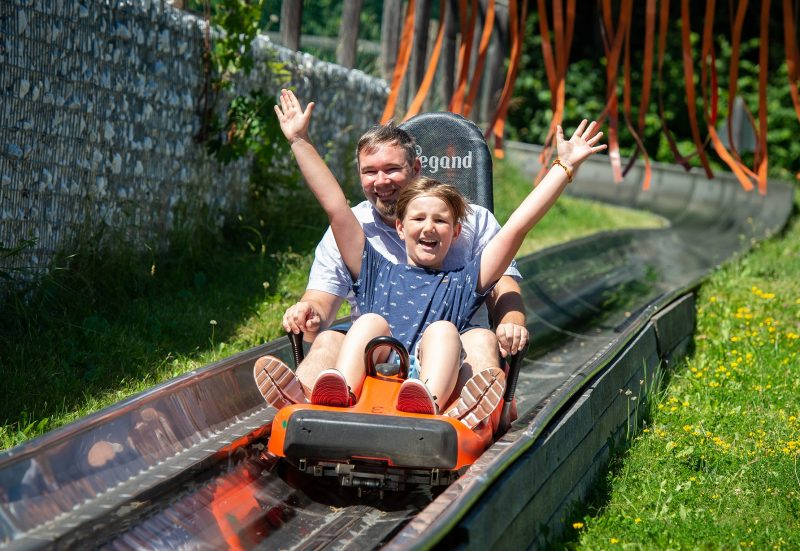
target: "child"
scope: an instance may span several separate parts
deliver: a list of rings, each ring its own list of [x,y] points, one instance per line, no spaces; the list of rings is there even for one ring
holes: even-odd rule
[[[461,361],[460,331],[469,329],[468,320],[512,260],[527,233],[550,208],[584,159],[607,146],[597,144],[602,134],[595,123],[582,122],[568,142],[559,126],[557,136],[559,157],[543,180],[529,195],[477,258],[461,269],[445,272],[440,270],[451,244],[458,238],[461,220],[468,208],[464,199],[455,189],[430,179],[422,179],[403,188],[397,203],[397,231],[406,244],[408,265],[395,265],[385,260],[370,247],[337,181],[306,136],[314,104],[310,103],[304,111],[292,92],[283,90],[276,111],[283,133],[289,141],[303,176],[328,216],[338,248],[352,277],[362,316],[356,320],[346,337],[334,369],[326,370],[319,375],[312,391],[311,401],[320,405],[347,406],[354,402],[359,393],[365,377],[363,350],[374,336],[395,334],[416,355],[419,365],[402,385],[398,397],[397,410],[433,414],[443,409],[454,388]]]

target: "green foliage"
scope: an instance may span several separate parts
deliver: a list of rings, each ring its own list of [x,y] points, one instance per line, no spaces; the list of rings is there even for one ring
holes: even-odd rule
[[[240,71],[248,73],[253,69],[254,62],[250,45],[260,30],[260,21],[264,0],[256,0],[252,2],[243,2],[239,0],[219,0],[214,3],[214,9],[211,22],[225,32],[215,38],[211,57],[215,78],[221,85],[228,86],[231,77]]]
[[[207,142],[208,149],[219,162],[226,164],[252,154],[256,163],[268,164],[272,160],[273,142],[279,139],[279,128],[274,111],[275,99],[258,90],[250,92],[247,96],[236,96],[230,102],[224,123],[214,118],[211,123],[212,132]]]
[[[205,54],[206,71],[204,91],[197,109],[201,117],[201,128],[196,137],[197,141],[205,144],[211,154],[221,163],[226,164],[252,154],[256,163],[269,163],[272,159],[273,143],[280,133],[273,109],[275,99],[262,90],[253,90],[245,95],[234,95],[232,86],[238,77],[240,83],[256,66],[251,44],[261,29],[261,21],[265,0],[258,0],[251,3],[238,0],[217,0],[212,7],[206,4],[206,17],[210,17],[211,24],[219,31],[214,38],[212,47],[208,42]],[[277,88],[288,80],[288,72],[283,64],[271,59],[262,60],[265,75],[269,75],[268,82]],[[218,116],[218,102],[228,98],[223,119]]]
[[[664,121],[675,138],[680,155],[688,157],[692,166],[701,166],[692,139],[685,94],[680,22],[673,14],[674,21],[669,28],[665,52],[662,82],[657,82],[655,59],[650,103],[645,116],[646,124],[642,139],[652,159],[673,164],[675,160],[664,135],[659,109],[659,96],[664,106]],[[534,13],[528,20],[522,61],[509,114],[510,134],[512,138],[531,143],[543,143],[553,114],[550,102],[551,98],[541,54],[541,40],[538,27],[538,14]],[[770,176],[791,180],[800,169],[800,142],[791,138],[798,129],[798,120],[791,101],[786,64],[782,56],[782,41],[776,40],[770,52],[770,64],[767,96],[768,148]],[[575,44],[567,75],[564,125],[567,132],[583,117],[598,117],[606,105],[606,59],[598,37],[587,36],[579,43]],[[759,39],[745,37],[742,43],[738,83],[738,93],[754,117],[758,117]],[[722,119],[728,114],[728,83],[731,49],[728,37],[720,31],[715,35],[716,63],[719,91],[719,119],[716,125],[721,134]],[[640,92],[642,84],[643,47],[635,45],[631,55],[632,107],[631,125],[638,125]],[[622,96],[623,73],[620,65],[617,84],[619,101],[619,142],[622,156],[629,158],[637,147],[623,117]],[[703,137],[704,109],[700,85],[699,34],[692,32],[691,39],[694,46],[698,120]],[[705,148],[714,170],[730,171],[706,141]],[[741,152],[744,162],[753,167],[753,152]],[[781,36],[781,29],[774,29],[773,36]]]

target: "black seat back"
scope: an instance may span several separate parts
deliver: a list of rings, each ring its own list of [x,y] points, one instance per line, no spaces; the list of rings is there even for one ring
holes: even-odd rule
[[[456,186],[472,202],[493,211],[493,198],[492,159],[481,130],[471,121],[461,116],[448,112],[433,112],[418,115],[398,125],[414,138],[417,144],[417,154],[422,163],[422,174]]]

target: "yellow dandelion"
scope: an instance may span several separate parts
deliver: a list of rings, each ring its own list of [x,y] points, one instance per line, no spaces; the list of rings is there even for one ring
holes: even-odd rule
[[[638,524],[642,522],[641,518],[638,517],[634,519],[634,521],[637,525]]]
[[[573,528],[577,530],[581,529],[584,527],[584,523],[582,522],[574,522],[572,525]]]
[[[619,543],[620,540],[616,538],[613,537],[609,539],[611,544],[615,544]]]

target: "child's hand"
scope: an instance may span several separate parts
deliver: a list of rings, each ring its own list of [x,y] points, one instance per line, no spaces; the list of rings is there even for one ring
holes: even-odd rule
[[[605,144],[596,145],[604,133],[599,131],[600,127],[594,120],[590,124],[585,118],[579,125],[569,140],[565,142],[562,126],[557,126],[557,151],[560,161],[570,167],[573,173],[583,161],[590,156],[595,153],[606,149],[607,145]]]
[[[311,101],[303,112],[299,102],[294,94],[291,90],[282,89],[279,104],[274,107],[279,120],[280,126],[282,131],[289,142],[293,143],[299,139],[308,141],[308,129],[310,122],[311,116],[315,103]]]

